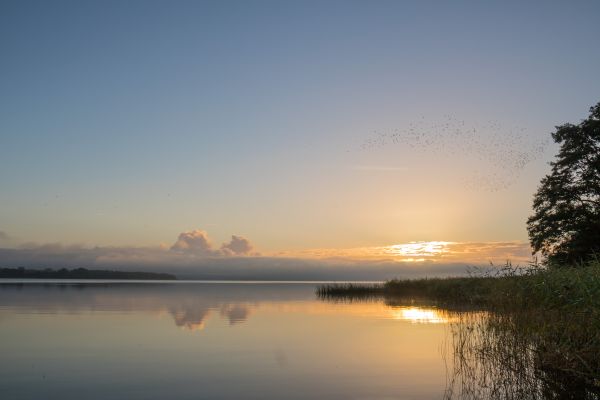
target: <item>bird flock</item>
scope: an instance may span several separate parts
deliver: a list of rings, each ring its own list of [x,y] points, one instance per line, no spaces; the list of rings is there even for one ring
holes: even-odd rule
[[[373,151],[391,146],[399,146],[399,148],[430,155],[443,155],[456,160],[466,161],[473,164],[469,174],[460,178],[467,188],[476,190],[497,191],[502,190],[512,185],[526,166],[533,161],[541,157],[549,143],[549,139],[539,142],[523,127],[506,127],[499,122],[491,120],[481,124],[468,123],[450,115],[444,115],[441,120],[431,122],[423,116],[406,127],[385,131],[374,131],[360,143],[357,150],[362,152]]]

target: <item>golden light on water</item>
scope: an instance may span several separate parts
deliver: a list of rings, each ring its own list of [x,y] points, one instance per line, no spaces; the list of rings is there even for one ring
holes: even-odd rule
[[[404,308],[397,308],[390,311],[393,319],[408,321],[415,323],[446,323],[450,320],[445,316],[438,310],[434,309],[430,309],[418,307],[408,307]]]

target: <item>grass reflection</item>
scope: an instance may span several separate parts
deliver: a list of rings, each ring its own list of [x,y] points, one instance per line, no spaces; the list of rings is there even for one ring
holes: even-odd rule
[[[501,313],[459,313],[454,323],[450,324],[446,344],[442,352],[447,363],[448,379],[443,399],[583,399],[600,399],[600,389],[597,382],[592,381],[575,371],[554,368],[544,357],[545,351],[539,348],[535,339],[525,332],[523,325],[532,320],[531,316]]]

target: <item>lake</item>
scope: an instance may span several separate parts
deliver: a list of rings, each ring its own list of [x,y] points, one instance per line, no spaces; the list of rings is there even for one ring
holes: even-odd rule
[[[456,327],[462,323],[458,313],[412,302],[392,303],[376,299],[361,301],[328,301],[317,298],[315,292],[316,283],[144,282],[17,282],[0,282],[0,391],[3,399],[249,399],[432,399],[456,396],[456,381],[464,392],[464,376],[457,380],[455,353]],[[478,390],[476,380],[472,380],[470,389]]]

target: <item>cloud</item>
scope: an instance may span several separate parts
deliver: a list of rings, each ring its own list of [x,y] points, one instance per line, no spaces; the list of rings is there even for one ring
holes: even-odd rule
[[[178,240],[171,246],[171,251],[192,252],[198,254],[210,255],[214,253],[211,242],[206,231],[200,230],[193,230],[191,231],[183,232],[178,236]]]
[[[374,281],[385,280],[400,277],[453,276],[466,274],[468,266],[475,265],[485,266],[487,262],[483,256],[480,263],[453,261],[435,261],[411,262],[397,261],[391,258],[361,259],[336,257],[310,258],[293,257],[199,256],[193,253],[176,252],[162,249],[158,247],[134,248],[97,247],[93,248],[55,247],[48,249],[38,247],[12,249],[0,248],[0,264],[5,267],[50,268],[75,268],[79,267],[131,271],[165,272],[174,274],[181,279],[228,280],[366,280]]]
[[[183,279],[258,280],[382,280],[400,277],[447,276],[464,275],[468,266],[485,266],[491,261],[499,265],[508,260],[524,266],[530,259],[530,248],[526,242],[415,242],[375,247],[343,249],[321,249],[279,253],[265,256],[255,253],[252,243],[242,236],[234,235],[218,249],[214,249],[206,230],[192,230],[180,234],[173,246],[133,247],[87,247],[79,245],[66,246],[58,243],[42,245],[31,243],[12,248],[0,248],[0,267],[53,268],[82,268],[161,272],[171,273]]]
[[[212,242],[210,239],[207,232],[203,230],[192,230],[180,233],[177,240],[170,248],[171,251],[182,254],[192,254],[198,256],[243,256],[252,254],[253,246],[248,239],[237,235],[232,235],[230,241],[222,244],[219,250],[213,248]]]
[[[531,259],[531,246],[526,242],[518,241],[496,242],[455,242],[433,241],[421,241],[388,245],[357,248],[311,249],[292,252],[279,252],[277,256],[286,257],[317,258],[335,258],[361,260],[376,260],[385,259],[400,262],[422,262],[426,261],[451,263],[460,262],[472,264],[478,264],[490,262],[501,264],[508,260],[514,263],[527,264]]]
[[[223,243],[221,247],[221,251],[226,255],[246,255],[250,254],[253,249],[253,247],[249,240],[241,236],[232,235],[229,243]]]

